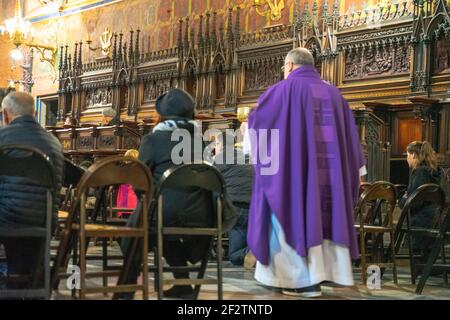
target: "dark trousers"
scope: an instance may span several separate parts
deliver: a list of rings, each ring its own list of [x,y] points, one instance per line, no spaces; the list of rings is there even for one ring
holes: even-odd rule
[[[244,263],[244,258],[248,252],[247,237],[248,219],[249,209],[245,208],[239,208],[238,219],[234,227],[230,230],[228,234],[229,240],[229,257],[230,261],[233,265],[237,265],[242,266]]]
[[[45,240],[30,238],[0,238],[0,243],[4,245],[6,255],[8,276],[9,275],[15,274],[32,276],[43,260],[43,248]],[[7,289],[23,289],[31,287],[31,283],[11,283],[7,282]]]
[[[164,239],[163,246],[163,255],[168,265],[174,267],[183,266],[187,266],[188,262],[195,263],[199,262],[202,258],[209,254],[209,250],[211,242],[211,237],[207,236],[197,236],[193,237],[187,237],[182,240],[178,238]],[[138,241],[134,255],[131,255],[131,245],[133,240],[129,238],[123,238],[120,242],[121,249],[125,257],[130,263],[128,275],[125,279],[119,279],[121,284],[135,284],[141,272],[141,263],[142,241]],[[138,214],[135,213],[141,211],[141,202],[139,202],[135,211],[128,219],[127,226],[133,227],[137,225]],[[156,246],[156,234],[155,230],[151,228],[149,232],[149,250],[152,251]],[[189,278],[189,272],[173,272],[174,278]],[[121,293],[116,296],[126,299],[132,299],[135,293]]]

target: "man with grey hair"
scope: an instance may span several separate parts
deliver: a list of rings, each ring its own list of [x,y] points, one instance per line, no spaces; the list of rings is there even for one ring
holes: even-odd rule
[[[285,59],[285,63],[282,69],[284,73],[284,78],[287,79],[290,74],[295,70],[304,65],[310,66],[314,66],[314,60],[313,56],[309,50],[305,48],[297,48],[290,51],[287,55]]]
[[[11,145],[22,145],[37,148],[49,157],[55,171],[58,193],[62,184],[64,158],[61,144],[56,137],[46,131],[35,119],[35,104],[32,96],[22,92],[11,92],[1,102],[1,110],[5,127],[0,130],[0,146]],[[0,181],[0,225],[5,228],[14,228],[40,226],[44,223],[46,195],[45,189],[36,182],[20,177],[1,176]],[[0,235],[0,243],[4,245],[6,253],[8,274],[30,274],[37,266],[44,241],[38,241],[32,238],[7,238]],[[53,228],[55,225],[59,201],[56,196],[53,207]],[[8,284],[8,288],[18,288]]]
[[[361,149],[358,132],[352,112],[339,90],[322,80],[314,65],[314,58],[306,48],[297,48],[288,53],[283,68],[285,79],[268,89],[258,100],[258,107],[250,114],[248,125],[254,136],[250,136],[251,153],[255,166],[253,190],[249,215],[248,244],[257,261],[255,278],[264,285],[279,288],[283,294],[302,297],[317,297],[321,295],[321,282],[334,282],[342,285],[353,286],[353,279],[351,259],[359,257],[352,212],[358,198],[359,176],[365,174],[365,159]],[[267,132],[280,138],[276,147],[279,163],[278,171],[272,174],[264,174],[267,165],[265,157],[267,150],[273,150],[274,142],[267,139]]]
[[[120,119],[120,117],[118,117],[116,110],[115,110],[111,107],[107,107],[109,108],[104,108],[102,111],[102,115],[103,117],[101,123],[106,126],[120,125],[121,124]]]

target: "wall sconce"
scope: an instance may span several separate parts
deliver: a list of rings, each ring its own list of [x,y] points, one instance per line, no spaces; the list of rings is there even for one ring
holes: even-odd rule
[[[109,28],[105,28],[105,30],[100,38],[100,42],[101,46],[99,47],[93,47],[91,46],[92,40],[90,35],[88,33],[88,37],[86,41],[88,45],[89,50],[94,51],[94,52],[100,49],[101,49],[103,55],[105,56],[109,56],[110,54],[111,49],[112,45],[112,39],[113,35]]]
[[[270,13],[270,19],[273,21],[279,21],[282,17],[282,11],[285,7],[284,0],[254,0],[253,5],[255,8],[257,13],[261,16],[266,16]],[[262,7],[266,8],[262,11],[259,9]]]
[[[4,26],[0,26],[0,33],[2,34],[6,31],[9,35],[10,41],[16,46],[11,55],[16,59],[20,60],[22,58],[19,47],[23,45],[36,49],[41,55],[40,62],[47,62],[51,65],[54,77],[56,80],[56,56],[57,50],[56,46],[37,43],[31,36],[32,31],[31,24],[23,18],[20,0],[16,1],[15,15],[14,17],[5,21]]]

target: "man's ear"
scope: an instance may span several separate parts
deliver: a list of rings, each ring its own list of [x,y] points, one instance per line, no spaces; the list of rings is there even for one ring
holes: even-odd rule
[[[287,63],[289,64],[289,68],[288,66],[289,70],[288,68],[289,72],[292,72],[294,68],[294,64],[291,62]]]

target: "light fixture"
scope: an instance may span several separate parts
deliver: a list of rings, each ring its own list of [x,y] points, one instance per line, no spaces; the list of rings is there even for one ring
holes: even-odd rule
[[[285,5],[284,0],[254,0],[253,3],[253,7],[255,7],[257,13],[261,16],[267,16],[269,13],[271,21],[279,21],[282,17],[282,11],[285,7]],[[262,6],[266,9],[263,11],[259,10]]]
[[[89,50],[94,51],[101,49],[103,56],[109,56],[110,54],[112,43],[112,39],[113,35],[109,28],[105,28],[105,30],[100,38],[101,47],[92,47],[91,45],[92,41],[91,36],[92,35],[88,34],[86,42],[88,45]]]
[[[24,56],[21,50],[17,47],[16,48],[12,50],[10,54],[12,59],[15,61],[22,61],[24,58]]]
[[[15,13],[13,18],[5,20],[4,26],[0,26],[0,30],[1,34],[8,33],[10,40],[16,47],[10,55],[15,59],[23,59],[23,55],[20,50],[20,46],[24,45],[31,48],[35,48],[41,55],[41,61],[48,62],[51,66],[55,75],[56,67],[56,54],[57,50],[55,46],[44,44],[34,42],[33,35],[33,31],[30,22],[24,19],[22,13],[21,2],[20,0],[16,0]]]

